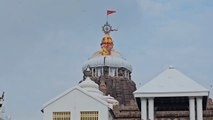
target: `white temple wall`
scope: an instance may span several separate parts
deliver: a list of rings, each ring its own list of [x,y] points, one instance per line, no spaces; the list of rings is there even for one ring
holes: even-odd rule
[[[71,112],[71,119],[74,120],[80,120],[80,112],[83,111],[98,111],[98,115],[100,120],[108,120],[109,114],[110,114],[108,109],[109,109],[108,107],[94,99],[78,90],[73,90],[73,91],[60,98],[46,107],[45,109],[44,107],[44,113],[43,120],[53,120],[53,112]]]

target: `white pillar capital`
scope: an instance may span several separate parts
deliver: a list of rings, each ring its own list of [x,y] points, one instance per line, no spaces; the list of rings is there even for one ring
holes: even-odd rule
[[[196,97],[192,96],[189,96],[189,99],[194,99]]]
[[[154,99],[154,97],[150,97],[147,99],[152,100]]]

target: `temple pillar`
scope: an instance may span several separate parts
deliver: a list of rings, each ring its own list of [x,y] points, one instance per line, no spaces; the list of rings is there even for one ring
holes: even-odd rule
[[[98,68],[95,68],[95,76],[98,77]]]
[[[145,98],[141,98],[141,119],[143,120],[147,120],[147,99]]]
[[[104,67],[101,67],[101,75],[104,75]]]
[[[115,77],[115,68],[112,68],[112,76]]]
[[[195,98],[193,97],[189,97],[189,114],[190,120],[195,120]]]
[[[196,98],[197,104],[197,120],[203,120],[203,110],[202,101],[202,97],[198,97]]]
[[[108,71],[109,76],[112,76],[112,68],[110,67],[109,66]]]
[[[148,101],[148,114],[149,120],[154,120],[154,98],[149,98]]]
[[[94,75],[94,68],[91,68],[92,78]]]
[[[98,74],[98,78],[101,74],[101,68],[97,68]]]

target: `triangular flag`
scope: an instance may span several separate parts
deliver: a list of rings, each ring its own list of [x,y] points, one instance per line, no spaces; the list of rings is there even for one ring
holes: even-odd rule
[[[107,15],[114,13],[116,13],[116,11],[111,10],[107,10]]]

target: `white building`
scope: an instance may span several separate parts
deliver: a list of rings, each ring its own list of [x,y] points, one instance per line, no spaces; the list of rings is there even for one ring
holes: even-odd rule
[[[208,90],[193,80],[183,74],[177,70],[173,67],[168,67],[170,68],[166,70],[153,79],[143,86],[134,92],[134,96],[135,96],[139,107],[141,110],[141,119],[144,120],[154,120],[155,116],[155,111],[189,111],[189,116],[190,120],[203,120],[203,110],[206,109],[208,97],[209,95],[209,90]]]
[[[113,112],[112,111],[113,105],[119,104],[118,103],[113,97],[109,96],[103,96],[101,91],[98,90],[99,86],[88,77],[87,77],[85,81],[82,82],[78,85],[66,91],[60,95],[53,99],[43,106],[42,113],[43,111],[43,120],[113,120],[114,116]]]

